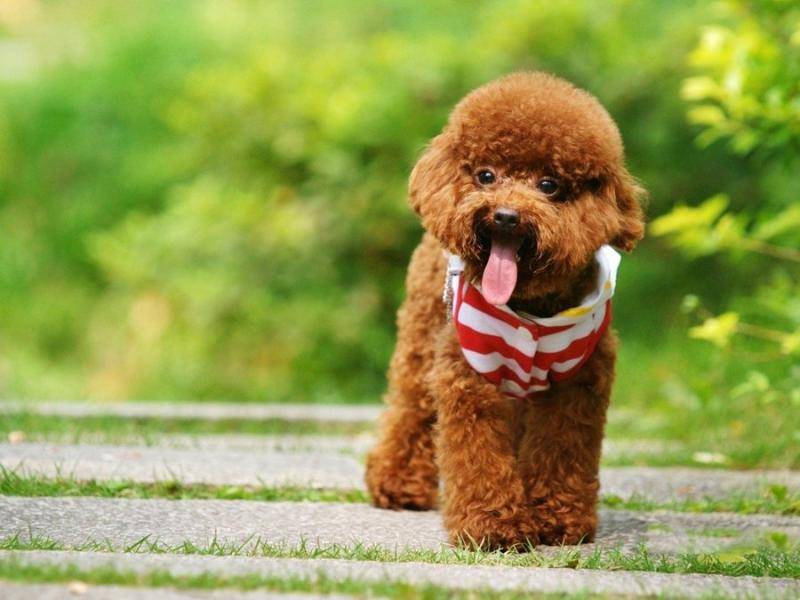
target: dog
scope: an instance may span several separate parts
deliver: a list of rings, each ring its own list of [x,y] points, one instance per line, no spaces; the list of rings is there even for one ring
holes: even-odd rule
[[[607,409],[614,379],[617,339],[610,327],[611,302],[620,255],[613,248],[629,252],[644,235],[643,190],[626,170],[621,136],[614,121],[594,96],[555,76],[537,71],[507,75],[472,91],[454,108],[442,133],[433,139],[410,174],[409,200],[426,231],[410,262],[406,283],[406,298],[398,313],[398,338],[388,374],[387,408],[381,418],[378,440],[367,459],[366,482],[374,506],[390,509],[430,510],[439,506],[440,478],[442,483],[441,511],[451,541],[493,549],[593,541],[597,525],[598,470]]]

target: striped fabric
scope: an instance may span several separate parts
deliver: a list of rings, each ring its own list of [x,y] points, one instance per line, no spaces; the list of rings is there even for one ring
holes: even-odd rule
[[[506,306],[494,306],[483,298],[479,286],[459,280],[464,264],[458,256],[450,256],[448,279],[453,301],[453,319],[465,359],[473,368],[509,396],[525,398],[536,392],[548,389],[551,382],[558,382],[575,374],[591,355],[597,343],[611,321],[611,298],[614,292],[620,255],[608,245],[597,250],[598,274],[597,287],[579,306],[563,311],[552,317],[540,318],[524,313],[516,313]]]

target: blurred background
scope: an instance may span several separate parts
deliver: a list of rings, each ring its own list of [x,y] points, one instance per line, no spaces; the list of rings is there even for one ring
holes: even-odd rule
[[[565,77],[596,94],[617,120],[626,143],[630,169],[650,192],[648,239],[622,263],[614,320],[623,340],[610,434],[678,439],[691,448],[694,462],[743,467],[800,467],[800,204],[800,2],[784,0],[710,2],[669,1],[420,1],[73,0],[3,0],[0,4],[0,397],[17,399],[166,400],[375,403],[381,398],[408,258],[422,231],[405,202],[406,179],[425,142],[440,130],[452,105],[472,88],[511,70],[544,69]]]

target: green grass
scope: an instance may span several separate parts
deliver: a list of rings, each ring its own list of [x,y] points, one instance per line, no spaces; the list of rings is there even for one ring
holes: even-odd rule
[[[269,435],[289,434],[304,435],[320,434],[341,435],[356,434],[374,429],[374,423],[353,423],[272,419],[265,420],[239,419],[205,420],[201,419],[100,416],[80,417],[61,417],[23,413],[0,414],[0,437],[6,440],[11,432],[23,432],[27,440],[57,440],[63,443],[81,443],[88,439],[94,443],[141,443],[150,444],[168,434],[204,435],[209,434],[236,434]]]
[[[331,489],[315,489],[296,487],[247,486],[192,484],[170,481],[151,483],[142,483],[126,480],[98,481],[94,480],[80,481],[68,476],[50,478],[34,474],[19,473],[0,466],[0,495],[24,497],[92,497],[140,499],[158,498],[176,500],[197,499],[271,501],[349,502],[364,503],[369,501],[369,495],[363,490]],[[733,512],[745,514],[769,514],[800,515],[800,495],[791,494],[782,486],[769,486],[759,495],[732,495],[725,499],[678,500],[667,502],[656,502],[636,497],[625,499],[615,496],[601,496],[601,506],[613,509],[640,511],[669,510],[679,512],[708,513],[713,512]]]
[[[738,529],[732,528],[702,528],[704,529],[692,530],[688,530],[687,533],[703,537],[728,538],[741,536],[742,532]]]
[[[747,381],[751,370],[762,371],[774,385],[787,379],[788,367],[782,360],[752,362],[745,356],[719,351],[709,344],[688,339],[688,322],[661,329],[656,343],[648,337],[658,324],[642,325],[623,337],[617,364],[618,374],[606,434],[611,439],[646,439],[675,441],[680,446],[663,453],[615,461],[615,464],[647,464],[655,466],[684,464],[736,469],[777,468],[800,469],[800,404],[770,389],[743,391],[741,384]],[[619,318],[630,323],[635,316],[628,314]]]
[[[664,502],[658,502],[636,496],[627,499],[612,495],[601,496],[601,504],[608,508],[623,510],[642,511],[667,510],[672,511],[697,513],[730,512],[744,514],[767,514],[800,515],[800,494],[792,493],[784,485],[767,485],[760,494],[754,494],[734,493],[725,498],[708,498],[675,500]]]
[[[800,547],[775,543],[767,538],[759,547],[743,547],[714,554],[687,553],[675,556],[651,554],[643,545],[628,553],[613,549],[596,549],[589,553],[582,553],[578,547],[563,547],[552,553],[544,554],[529,548],[524,551],[483,551],[470,546],[451,548],[390,550],[380,546],[370,546],[362,544],[321,546],[303,541],[299,545],[273,544],[257,538],[251,538],[236,544],[224,543],[214,539],[204,547],[188,541],[178,544],[165,544],[149,535],[120,550],[126,553],[141,553],[310,559],[334,559],[385,562],[418,562],[434,564],[502,566],[641,571],[667,573],[695,573],[734,576],[763,576],[800,578]],[[0,550],[25,551],[32,550],[113,552],[118,550],[107,541],[88,540],[79,545],[67,545],[48,538],[35,536],[24,539],[17,535],[0,540]]]
[[[127,480],[103,481],[90,480],[81,481],[68,477],[48,478],[36,475],[23,475],[0,466],[0,495],[28,497],[91,497],[145,499],[157,498],[174,500],[193,499],[276,501],[343,502],[363,503],[369,500],[367,493],[359,490],[315,489],[292,487],[247,486],[188,484],[175,481],[168,481],[153,483],[139,483]]]
[[[209,573],[187,576],[174,575],[164,570],[156,570],[144,573],[121,570],[108,566],[83,570],[75,565],[29,565],[15,557],[0,559],[0,579],[24,583],[63,583],[79,581],[94,585],[111,585],[145,587],[168,587],[182,589],[215,589],[264,590],[280,593],[343,594],[365,597],[436,600],[496,598],[500,600],[520,600],[524,598],[581,599],[605,598],[598,594],[533,594],[520,592],[460,591],[430,585],[416,586],[399,582],[369,582],[350,579],[333,580],[321,572],[312,577],[277,577],[254,574],[243,576],[225,576]]]
[[[795,441],[777,438],[773,445],[768,439],[751,438],[733,443],[714,439],[713,427],[708,427],[709,437],[705,438],[699,432],[687,433],[682,436],[668,423],[652,417],[653,427],[634,426],[629,423],[610,424],[607,430],[607,436],[615,441],[644,439],[661,440],[674,443],[674,447],[667,447],[662,450],[623,452],[614,456],[604,456],[601,463],[607,466],[643,466],[658,467],[685,466],[712,469],[756,470],[761,469],[800,469],[800,460],[796,448],[800,447],[800,431]],[[703,430],[705,424],[697,429]]]

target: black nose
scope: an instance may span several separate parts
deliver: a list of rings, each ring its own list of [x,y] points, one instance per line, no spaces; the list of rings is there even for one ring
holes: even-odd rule
[[[518,225],[519,221],[519,213],[515,210],[508,208],[499,208],[494,212],[493,219],[496,226],[501,229],[506,230],[512,229]]]

